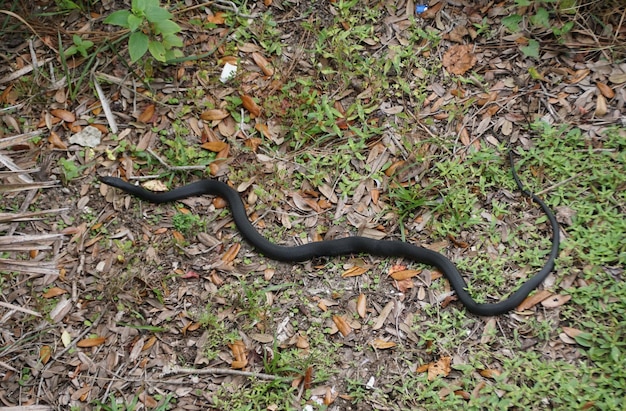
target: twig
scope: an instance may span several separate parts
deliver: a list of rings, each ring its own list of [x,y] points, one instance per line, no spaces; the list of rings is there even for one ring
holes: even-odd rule
[[[571,181],[579,177],[584,173],[582,172],[581,172],[574,175],[553,185],[545,189],[535,193],[534,194],[538,196],[542,196],[544,194],[550,192],[555,189],[570,182]]]
[[[212,374],[231,375],[248,377],[261,379],[264,380],[275,380],[288,379],[286,378],[268,374],[236,370],[225,368],[211,368],[213,367],[198,369],[180,367],[176,365],[167,365],[163,367],[162,377],[173,374],[196,374],[201,375]]]
[[[107,99],[97,79],[97,76],[92,73],[92,79],[99,98],[106,118],[111,128],[112,133],[117,134],[118,130],[118,127],[114,116]]]
[[[38,317],[42,317],[42,315],[38,312],[12,304],[0,301],[0,306],[8,309],[18,311]]]

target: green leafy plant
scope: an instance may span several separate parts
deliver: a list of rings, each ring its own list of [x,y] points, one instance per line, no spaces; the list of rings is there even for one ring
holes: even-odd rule
[[[67,182],[79,177],[81,171],[81,167],[77,166],[72,160],[62,158],[58,160],[62,168],[63,176],[64,181]]]
[[[79,35],[73,35],[73,40],[74,44],[65,50],[65,56],[68,57],[73,55],[79,52],[85,59],[88,55],[87,51],[95,44],[89,40],[83,40]]]
[[[186,213],[179,212],[173,216],[172,221],[175,229],[185,234],[193,232],[193,231],[202,230],[206,228],[206,223],[197,215]]]
[[[104,22],[108,24],[124,27],[131,32],[128,43],[129,53],[133,63],[143,57],[147,51],[158,61],[162,62],[183,56],[182,51],[177,48],[183,46],[182,39],[175,34],[181,31],[181,27],[172,20],[173,15],[167,10],[159,5],[159,0],[133,0],[131,10],[118,10],[107,17]]]

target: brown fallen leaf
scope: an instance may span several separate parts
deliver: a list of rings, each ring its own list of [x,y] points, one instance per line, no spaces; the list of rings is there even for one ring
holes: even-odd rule
[[[298,334],[296,342],[296,347],[302,349],[307,349],[311,346],[310,345],[306,336],[299,334]]]
[[[237,243],[235,243],[229,248],[225,254],[221,257],[222,261],[227,262],[232,262],[236,257],[241,248],[241,244]]]
[[[206,142],[201,145],[201,148],[205,149],[212,152],[219,152],[227,148],[228,148],[228,144],[222,141],[209,141],[211,142]]]
[[[353,277],[362,275],[368,271],[368,268],[359,266],[354,266],[349,269],[345,271],[341,274],[341,277],[344,278]]]
[[[183,243],[185,240],[184,235],[178,231],[173,229],[172,234],[175,240],[179,243]]]
[[[212,202],[212,205],[217,209],[222,209],[228,206],[228,202],[227,201],[220,197],[216,197]]]
[[[444,2],[443,1],[428,7],[424,12],[418,15],[420,18],[427,19],[433,19],[442,7]]]
[[[395,286],[400,292],[405,293],[410,289],[414,287],[414,284],[412,279],[408,278],[406,279],[400,280],[396,280],[394,283]]]
[[[594,114],[598,117],[602,117],[606,115],[608,111],[608,108],[605,96],[601,94],[597,96],[596,108]]]
[[[381,339],[376,339],[369,344],[371,344],[373,348],[381,350],[389,349],[394,347],[398,344],[392,341],[388,341]]]
[[[544,307],[549,308],[553,308],[561,306],[568,302],[571,298],[571,295],[562,295],[556,294],[551,297],[542,301],[541,303]]]
[[[106,341],[106,337],[92,337],[85,339],[81,340],[76,343],[76,346],[83,348],[85,348],[97,346],[102,344]]]
[[[553,294],[547,290],[541,290],[523,300],[521,304],[515,309],[518,311],[524,311],[535,306],[537,304],[550,297]]]
[[[152,335],[144,345],[142,349],[142,351],[146,351],[150,349],[156,342],[157,341],[157,337],[154,335]]]
[[[155,112],[155,104],[149,104],[144,110],[137,118],[138,121],[144,123],[148,123],[152,118]]]
[[[40,350],[39,357],[41,362],[45,365],[49,360],[50,360],[52,351],[50,346],[49,345],[45,345],[40,348]]]
[[[260,54],[256,52],[252,52],[252,57],[254,61],[261,69],[266,76],[271,76],[275,73],[273,68],[267,59]]]
[[[225,22],[226,14],[223,12],[216,12],[215,14],[211,16],[207,16],[206,22],[214,24],[219,25],[226,23]]]
[[[52,287],[41,296],[44,298],[53,298],[60,295],[67,293],[69,291],[60,288],[58,287]]]
[[[575,84],[581,81],[587,77],[590,73],[590,69],[581,69],[576,71],[572,77],[570,78],[570,82],[571,84]]]
[[[149,395],[144,391],[139,394],[139,400],[144,404],[146,408],[151,409],[157,407],[158,403],[154,398]]]
[[[391,164],[385,171],[385,175],[387,176],[391,176],[401,167],[405,164],[405,161],[404,160],[400,160]]]
[[[399,281],[415,277],[421,273],[421,270],[417,270],[411,269],[413,270],[405,270],[393,272],[391,275],[392,278]]]
[[[436,362],[429,364],[428,371],[428,375],[427,380],[432,381],[439,376],[446,376],[450,373],[451,369],[450,365],[452,357],[446,356],[447,357],[442,357]]]
[[[67,110],[63,109],[53,109],[49,111],[52,115],[66,122],[71,123],[75,121],[76,119],[75,115],[71,112]]]
[[[362,318],[364,318],[367,312],[367,304],[366,299],[367,301],[365,294],[362,293],[358,296],[356,306],[357,314]]]
[[[583,333],[583,331],[579,329],[570,327],[563,326],[562,329],[565,334],[572,338],[574,338],[579,335]]]
[[[501,373],[499,370],[495,369],[486,369],[479,371],[480,375],[486,378],[494,379],[495,378],[502,374]]]
[[[218,109],[209,109],[211,110],[207,110],[200,114],[200,118],[203,120],[208,121],[212,121],[221,120],[229,116],[229,114],[226,110]]]
[[[248,364],[245,345],[242,340],[238,340],[231,344],[227,344],[231,350],[234,359],[231,364],[232,369],[242,369]]]
[[[52,131],[51,131],[50,135],[48,138],[48,142],[55,148],[62,149],[60,150],[65,150],[67,149],[67,145],[62,141],[60,137],[56,132]]]
[[[342,317],[338,315],[333,315],[332,319],[340,333],[345,337],[351,333],[352,329],[345,319]]]
[[[597,81],[596,85],[598,89],[604,97],[608,98],[609,99],[613,98],[615,95],[615,93],[611,87],[603,83]]]
[[[244,94],[245,95],[241,95],[242,103],[243,107],[250,112],[250,114],[254,116],[255,117],[259,117],[261,114],[261,110],[260,108],[253,99],[253,98],[248,95]]]
[[[454,45],[444,54],[442,62],[447,71],[453,74],[462,75],[472,68],[476,64],[477,60],[476,56],[472,53],[473,46],[468,44],[469,45]]]

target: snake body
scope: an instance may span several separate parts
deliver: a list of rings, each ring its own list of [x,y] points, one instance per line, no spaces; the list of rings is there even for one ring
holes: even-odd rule
[[[487,316],[499,315],[515,309],[546,277],[552,271],[559,247],[559,227],[554,215],[548,206],[539,198],[524,188],[515,171],[512,154],[510,157],[513,176],[520,190],[540,206],[550,222],[552,234],[552,247],[546,262],[542,269],[524,283],[506,299],[496,303],[477,303],[467,291],[467,284],[454,264],[443,255],[437,252],[405,242],[392,240],[377,240],[358,236],[310,243],[293,247],[283,246],[270,242],[257,231],[249,220],[243,203],[238,193],[226,184],[216,180],[205,179],[162,193],[154,193],[114,177],[100,177],[101,182],[124,191],[143,200],[157,204],[171,202],[194,196],[207,195],[220,196],[228,202],[235,223],[243,238],[258,251],[270,259],[286,262],[299,262],[319,257],[330,257],[363,253],[383,257],[401,257],[438,268],[449,281],[458,298],[468,311],[478,315]]]

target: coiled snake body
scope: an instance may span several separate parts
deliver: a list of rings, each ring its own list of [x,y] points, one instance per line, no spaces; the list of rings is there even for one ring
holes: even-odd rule
[[[158,204],[180,200],[189,197],[207,194],[220,196],[228,202],[235,223],[244,239],[266,257],[283,262],[299,262],[319,257],[329,257],[363,253],[384,257],[402,257],[420,263],[431,265],[439,269],[449,281],[458,298],[468,311],[478,315],[490,316],[503,314],[517,307],[548,275],[552,271],[559,247],[559,227],[554,215],[548,206],[539,198],[524,188],[515,171],[512,154],[509,153],[513,176],[520,190],[540,206],[550,222],[552,233],[552,247],[546,262],[542,269],[523,284],[506,299],[496,303],[477,303],[466,290],[467,284],[456,267],[448,258],[437,252],[401,241],[385,240],[377,240],[364,237],[351,237],[311,243],[291,247],[274,244],[261,235],[249,221],[243,202],[236,191],[224,183],[214,180],[202,180],[162,193],[154,193],[114,177],[100,177],[100,182],[120,189],[143,200]]]

